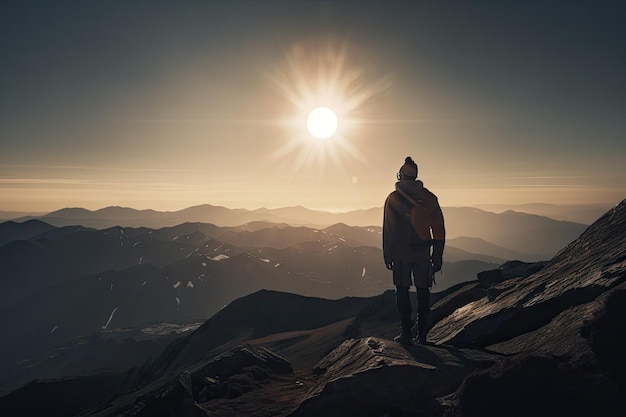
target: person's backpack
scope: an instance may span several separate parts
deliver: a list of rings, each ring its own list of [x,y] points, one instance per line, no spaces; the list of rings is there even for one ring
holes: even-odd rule
[[[397,190],[412,206],[410,216],[411,224],[418,235],[424,242],[432,242],[432,240],[445,240],[445,231],[443,221],[443,217],[440,211],[433,202],[423,199],[416,200],[399,188]]]

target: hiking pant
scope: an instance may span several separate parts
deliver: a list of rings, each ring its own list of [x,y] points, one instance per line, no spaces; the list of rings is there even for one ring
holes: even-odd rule
[[[393,280],[396,287],[396,300],[398,311],[401,313],[403,329],[406,325],[406,321],[411,322],[410,318],[412,310],[410,299],[409,291],[411,284],[415,284],[417,291],[417,304],[418,320],[420,331],[427,331],[430,312],[430,287],[432,284],[432,271],[429,267],[425,267],[412,263],[396,263],[393,268]]]

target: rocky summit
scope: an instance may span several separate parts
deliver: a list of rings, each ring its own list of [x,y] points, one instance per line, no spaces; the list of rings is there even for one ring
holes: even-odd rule
[[[431,400],[453,392],[469,374],[476,370],[488,367],[497,362],[498,356],[480,350],[456,348],[451,346],[404,346],[391,341],[370,337],[356,340],[352,339],[346,341],[317,364],[312,371],[319,376],[314,387],[290,417],[319,416],[376,415],[431,415],[436,409],[436,404]]]

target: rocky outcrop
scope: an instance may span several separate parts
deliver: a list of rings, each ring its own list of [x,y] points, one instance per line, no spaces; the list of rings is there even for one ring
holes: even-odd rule
[[[450,292],[431,306],[431,314],[430,318],[431,322],[431,326],[442,320],[444,318],[454,313],[457,309],[482,298],[487,297],[487,291],[478,283],[474,282],[470,282],[455,287],[453,291]]]
[[[335,416],[428,415],[439,414],[439,406],[434,399],[453,392],[472,371],[492,365],[499,359],[496,355],[476,350],[457,349],[453,347],[421,346],[406,347],[392,341],[370,337],[362,339],[350,339],[346,341],[319,362],[313,370],[319,377],[317,383],[290,417],[319,416]]]
[[[603,296],[601,301],[603,305],[595,319],[587,323],[582,329],[581,335],[589,340],[590,345],[602,368],[606,369],[611,380],[620,387],[622,393],[626,392],[626,357],[623,352],[626,345],[626,334],[624,330],[624,318],[626,318],[626,284],[621,284],[619,287]]]
[[[537,272],[545,267],[548,262],[547,261],[535,262],[532,263],[515,260],[506,262],[496,269],[484,271],[477,274],[478,281],[483,288],[488,289],[493,284],[502,282],[509,279],[522,277],[523,278],[527,277]]]
[[[258,388],[267,380],[276,375],[294,373],[288,361],[265,348],[248,345],[240,345],[225,353],[218,356],[199,367],[193,370],[186,370],[166,384],[137,399],[131,408],[124,412],[123,416],[142,416],[165,415],[188,416],[204,416],[209,415],[205,408],[198,405],[220,399],[234,399]]]
[[[578,357],[593,353],[588,341],[580,335],[584,325],[602,311],[605,301],[610,291],[620,291],[620,284],[626,281],[626,201],[618,205],[586,230],[582,235],[563,250],[541,270],[527,277],[514,278],[491,286],[488,297],[470,303],[457,309],[434,326],[429,336],[435,343],[483,347],[502,353],[510,354],[528,351],[537,351],[558,355],[566,354]]]
[[[496,292],[498,290],[490,291],[491,285],[515,278],[525,278],[541,270],[548,263],[544,261],[531,263],[519,261],[508,261],[496,269],[484,271],[477,274],[478,282],[474,281],[459,284],[441,293],[436,293],[431,296],[431,301],[433,301],[432,312],[430,319],[433,326],[444,318],[450,315],[460,308],[485,297],[489,297],[492,292]]]
[[[612,415],[618,410],[624,408],[624,402],[619,398],[619,394],[604,376],[588,371],[565,360],[549,356],[535,355],[522,355],[507,359],[488,369],[475,372],[466,379],[457,392],[440,401],[447,407],[441,415],[448,417],[496,417],[514,415],[519,416],[552,417],[556,416],[583,417],[598,415]]]

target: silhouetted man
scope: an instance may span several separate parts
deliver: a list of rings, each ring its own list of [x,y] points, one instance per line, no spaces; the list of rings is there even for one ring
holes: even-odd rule
[[[417,179],[418,169],[416,163],[408,156],[397,174],[398,181],[393,192],[387,197],[384,207],[383,236],[383,247],[384,261],[388,269],[393,270],[393,281],[396,288],[396,303],[401,316],[401,325],[402,333],[394,339],[404,344],[412,344],[412,334],[411,305],[409,295],[409,289],[412,284],[416,285],[418,318],[417,331],[417,343],[425,343],[429,329],[430,301],[430,291],[433,281],[434,273],[442,268],[442,258],[445,241],[445,232],[443,215],[436,196],[423,186],[423,182]]]

